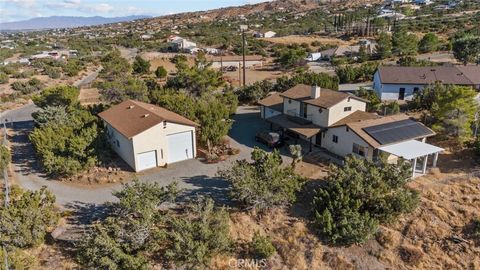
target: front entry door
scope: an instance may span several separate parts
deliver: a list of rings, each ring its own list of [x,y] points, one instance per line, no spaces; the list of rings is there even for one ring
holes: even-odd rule
[[[316,145],[321,147],[322,133],[320,132],[316,135],[315,139],[315,143]]]
[[[404,100],[405,98],[405,88],[400,88],[399,93],[399,98],[397,99],[401,100]]]

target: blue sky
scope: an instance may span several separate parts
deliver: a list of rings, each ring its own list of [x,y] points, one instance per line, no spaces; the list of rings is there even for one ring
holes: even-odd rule
[[[97,16],[111,17],[131,15],[147,15],[156,16],[182,12],[191,11],[207,10],[215,8],[257,3],[268,1],[266,0],[118,0],[114,1],[104,0],[0,0],[0,22],[16,21],[23,20],[35,17],[43,17],[59,15],[66,16]]]

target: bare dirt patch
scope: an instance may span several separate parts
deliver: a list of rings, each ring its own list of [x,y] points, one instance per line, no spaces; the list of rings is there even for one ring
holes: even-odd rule
[[[291,35],[289,36],[278,37],[270,38],[263,38],[263,40],[276,44],[298,44],[305,43],[310,44],[315,41],[317,41],[321,43],[321,44],[330,45],[350,45],[355,42],[354,41],[350,42],[340,39],[336,38],[322,37],[310,35],[310,36]]]

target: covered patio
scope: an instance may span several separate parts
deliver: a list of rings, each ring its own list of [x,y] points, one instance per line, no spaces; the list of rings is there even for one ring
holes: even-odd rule
[[[402,142],[393,144],[380,147],[377,149],[379,150],[411,161],[412,165],[412,178],[417,176],[426,174],[429,156],[433,155],[432,167],[437,167],[438,156],[444,149],[427,143],[416,140],[409,140]],[[417,162],[420,158],[421,163]]]
[[[265,120],[270,123],[271,127],[269,128],[273,129],[273,125],[279,126],[282,130],[282,136],[285,136],[284,132],[289,132],[295,134],[295,140],[297,140],[297,137],[306,141],[309,143],[309,152],[312,152],[313,144],[313,140],[317,134],[319,134],[322,130],[322,128],[316,125],[312,124],[310,120],[288,115],[282,114],[277,116],[271,117]]]

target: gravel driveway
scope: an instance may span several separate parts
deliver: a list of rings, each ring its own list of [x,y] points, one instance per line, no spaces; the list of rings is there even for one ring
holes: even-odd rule
[[[165,186],[173,182],[178,182],[179,187],[185,191],[183,196],[187,197],[196,194],[204,194],[212,196],[217,202],[227,204],[228,183],[217,176],[217,171],[228,167],[232,161],[245,158],[249,159],[252,149],[255,145],[267,150],[264,145],[259,145],[254,139],[254,134],[259,131],[268,129],[268,125],[262,120],[257,107],[240,107],[234,118],[235,121],[229,135],[231,146],[240,150],[240,154],[232,157],[227,161],[216,164],[206,164],[198,160],[190,160],[170,165],[166,168],[157,168],[136,174],[140,181],[155,182]],[[45,186],[56,195],[57,201],[61,206],[68,208],[75,207],[85,207],[92,204],[96,205],[115,200],[111,193],[122,188],[120,184],[116,184],[97,186],[84,186],[61,182],[47,178],[39,169],[36,163],[35,153],[28,139],[28,135],[34,124],[25,116],[35,109],[30,105],[7,113],[10,117],[14,115],[22,116],[21,121],[13,125],[13,135],[10,140],[12,145],[14,176],[16,183],[26,189],[37,190]],[[284,157],[287,162],[289,157]]]

